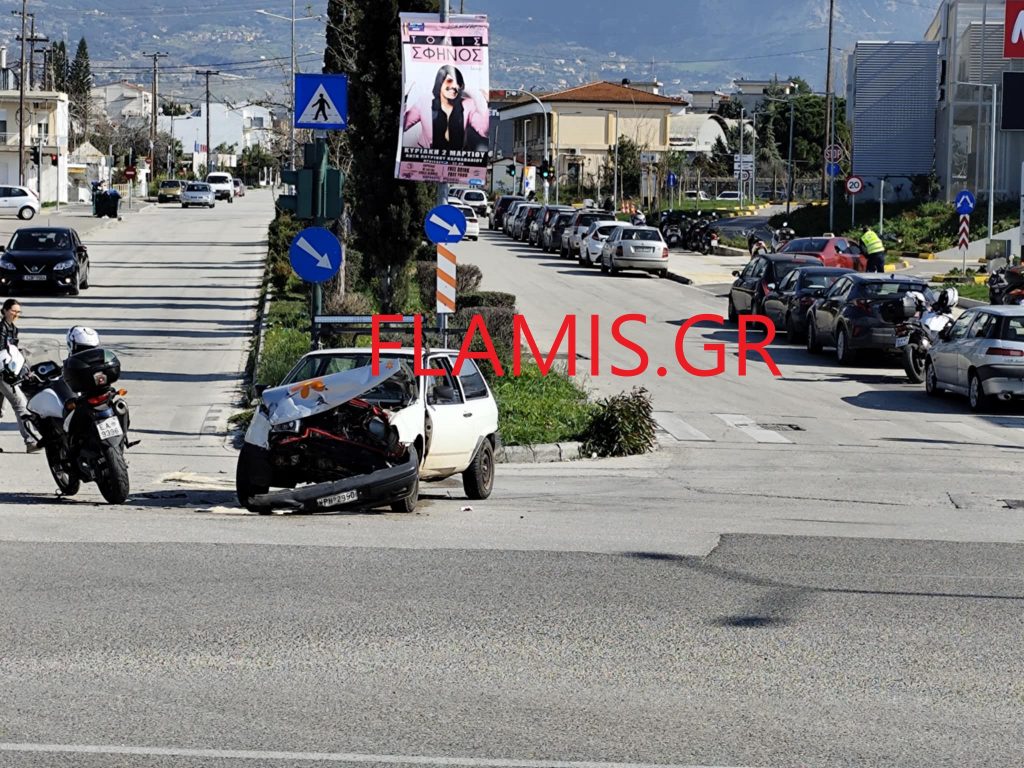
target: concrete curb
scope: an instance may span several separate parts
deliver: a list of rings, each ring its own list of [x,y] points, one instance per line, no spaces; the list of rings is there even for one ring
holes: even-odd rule
[[[924,260],[936,260],[936,254],[929,252],[914,252],[904,251],[900,254],[903,259],[910,258]]]
[[[500,463],[547,463],[573,461],[581,459],[580,450],[581,442],[568,442],[564,443],[540,444],[529,446],[500,446],[495,453],[495,462]]]
[[[884,265],[884,273],[892,273],[910,269],[911,265],[908,261],[904,260],[897,263]]]

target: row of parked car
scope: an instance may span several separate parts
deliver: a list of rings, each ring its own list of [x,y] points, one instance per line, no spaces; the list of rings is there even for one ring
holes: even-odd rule
[[[214,207],[217,200],[225,200],[232,204],[235,197],[245,197],[246,186],[242,180],[222,172],[209,173],[205,181],[193,181],[174,179],[162,180],[158,186],[157,197],[159,203],[172,202],[180,203],[184,208],[192,205]]]
[[[943,307],[941,311],[951,315],[958,299],[937,295],[923,277],[857,271],[858,264],[840,262],[863,258],[857,254],[832,254],[823,259],[820,253],[799,253],[801,238],[788,243],[784,252],[756,255],[736,277],[728,295],[727,315],[734,324],[742,314],[760,314],[770,318],[779,332],[785,332],[789,343],[803,343],[810,354],[821,354],[825,348],[833,348],[839,364],[852,365],[865,351],[888,356],[897,366],[907,343],[906,321],[916,310],[912,295],[924,296],[926,307]],[[969,308],[942,329],[924,351],[923,381],[926,393],[934,397],[946,391],[965,395],[973,411],[986,411],[995,402],[1024,397],[1024,306],[985,305]]]
[[[581,266],[599,267],[603,273],[614,275],[626,270],[638,270],[664,277],[668,271],[669,249],[658,228],[616,220],[615,213],[599,209],[537,203],[516,195],[503,195],[496,201],[489,223],[492,230],[502,231],[513,239],[548,252],[558,252],[561,258],[575,258]]]

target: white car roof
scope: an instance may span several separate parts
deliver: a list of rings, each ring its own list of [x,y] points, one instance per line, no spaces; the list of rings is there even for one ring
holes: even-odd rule
[[[307,353],[303,357],[318,355],[337,354],[366,354],[372,351],[370,347],[350,347],[348,348],[334,348],[330,349],[316,350]],[[401,347],[403,348],[381,350],[381,356],[384,357],[397,354],[402,355],[415,356],[415,351],[414,347]],[[433,354],[439,353],[444,354],[459,355],[459,350],[444,348],[430,348],[424,347],[424,351]]]
[[[1016,305],[982,305],[974,308],[997,316],[1006,317],[1019,317],[1024,316],[1024,306]]]

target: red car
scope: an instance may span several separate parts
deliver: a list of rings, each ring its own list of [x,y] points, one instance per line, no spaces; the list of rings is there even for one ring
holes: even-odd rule
[[[843,237],[806,237],[790,240],[778,252],[813,256],[819,259],[823,266],[851,269],[860,272],[866,271],[868,261],[861,251],[859,245]]]

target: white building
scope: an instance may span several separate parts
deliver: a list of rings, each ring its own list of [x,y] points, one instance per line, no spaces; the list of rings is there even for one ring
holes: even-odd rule
[[[253,105],[231,106],[214,102],[210,106],[209,143],[213,149],[223,144],[236,147],[236,155],[250,147],[259,146],[269,149],[273,143],[272,113],[265,107]],[[183,116],[158,116],[158,131],[169,133],[181,143],[184,155],[189,156],[200,154],[205,163],[207,140],[207,125],[205,103],[191,113]]]
[[[42,203],[52,202],[59,198],[60,202],[67,202],[67,181],[69,114],[67,94],[49,91],[25,91],[24,151],[20,153],[21,141],[18,118],[19,90],[0,90],[0,184],[19,184],[20,162],[24,163],[24,185],[36,191]],[[32,147],[40,151],[40,162],[37,166],[30,160]]]
[[[124,80],[119,82],[93,87],[90,91],[91,103],[94,114],[105,114],[110,122],[116,124],[135,119],[142,121],[151,120],[153,108],[151,90]]]

